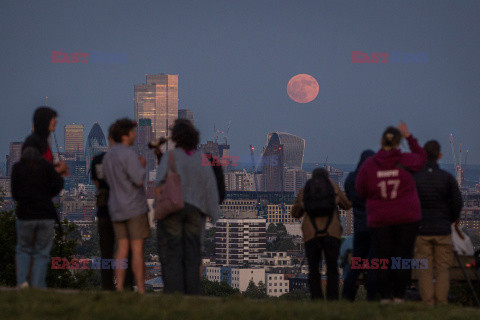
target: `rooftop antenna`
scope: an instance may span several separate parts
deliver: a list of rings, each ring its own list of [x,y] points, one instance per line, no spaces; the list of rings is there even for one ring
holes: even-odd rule
[[[215,124],[215,121],[214,123],[214,141],[216,144],[218,139],[217,132]]]

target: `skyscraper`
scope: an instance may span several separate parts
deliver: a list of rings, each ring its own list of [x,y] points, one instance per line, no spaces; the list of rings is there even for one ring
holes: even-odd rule
[[[178,118],[181,119],[185,119],[190,120],[194,125],[194,112],[193,110],[185,109],[179,109],[178,112]]]
[[[74,124],[70,125],[65,125],[64,131],[65,149],[65,153],[71,155],[84,155],[84,148],[85,144],[84,139],[84,125],[79,125]]]
[[[305,144],[305,140],[292,134],[277,131],[267,135],[267,145],[264,150],[262,156],[264,182],[266,191],[282,191],[283,184],[283,191],[292,191],[297,192],[303,185],[306,180],[306,176],[302,169]],[[267,161],[270,159],[275,159],[279,161]]]
[[[141,119],[150,119],[152,127],[153,137],[158,138],[169,135],[168,129],[178,117],[178,75],[157,74],[155,75],[146,75],[146,84],[139,84],[134,86],[134,107],[135,119],[137,122]]]
[[[305,140],[297,136],[288,133],[278,132],[269,133],[267,137],[267,146],[270,140],[274,135],[278,137],[279,142],[283,145],[284,149],[284,154],[285,166],[288,168],[302,168],[303,162],[304,153],[305,145]]]
[[[23,142],[11,142],[9,146],[9,155],[7,155],[7,164],[6,162],[7,168],[7,176],[10,176],[13,165],[20,160],[22,147],[23,146]]]
[[[85,154],[86,158],[86,169],[87,175],[90,171],[90,166],[92,161],[95,156],[103,152],[106,152],[108,148],[107,142],[104,135],[103,131],[98,123],[94,123],[94,124],[89,133],[87,139]]]
[[[268,159],[276,159],[278,160],[273,162],[269,161],[263,161],[263,167],[262,171],[264,180],[265,191],[282,191],[282,187],[284,178],[284,146],[281,144],[279,136],[276,132],[268,135],[267,145],[262,154],[263,158]]]

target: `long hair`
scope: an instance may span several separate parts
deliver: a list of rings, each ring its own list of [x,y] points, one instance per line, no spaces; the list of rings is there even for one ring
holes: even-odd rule
[[[399,146],[402,139],[402,135],[400,131],[396,128],[392,126],[390,126],[383,132],[381,140],[381,144],[383,148],[389,150],[389,149],[393,149]]]

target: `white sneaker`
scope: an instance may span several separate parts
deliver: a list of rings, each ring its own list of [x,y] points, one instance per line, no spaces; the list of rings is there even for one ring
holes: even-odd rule
[[[26,281],[22,283],[17,287],[20,289],[24,289],[29,287],[28,281],[27,283]]]
[[[380,304],[387,304],[392,303],[392,300],[390,299],[381,299],[380,302]]]
[[[395,303],[393,304],[401,304],[405,302],[405,300],[400,298],[394,298],[393,302]]]

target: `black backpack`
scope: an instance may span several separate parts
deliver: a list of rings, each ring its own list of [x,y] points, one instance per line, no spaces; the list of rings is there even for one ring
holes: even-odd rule
[[[335,192],[331,182],[327,177],[320,176],[308,180],[304,189],[303,201],[304,209],[309,217],[314,227],[317,234],[321,234],[325,233],[329,226],[336,208],[335,197]],[[326,226],[323,230],[318,230],[314,220],[316,217],[329,217]]]

